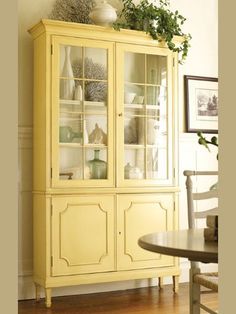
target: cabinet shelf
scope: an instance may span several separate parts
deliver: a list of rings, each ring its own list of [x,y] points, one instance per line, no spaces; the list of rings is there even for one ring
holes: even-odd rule
[[[71,100],[68,100],[60,99],[60,104],[65,105],[73,105],[82,106],[82,105],[90,107],[91,106],[92,108],[92,106],[96,108],[101,108],[106,107],[106,102],[102,102],[88,101]]]
[[[143,149],[146,147],[142,144],[124,144],[125,149]]]
[[[161,149],[166,148],[166,145],[162,144],[156,144],[150,145],[152,144],[147,144],[146,146],[141,144],[125,144],[124,147],[125,145],[125,149],[144,149],[146,147],[147,149],[151,149],[156,148]]]
[[[128,85],[143,86],[147,86],[154,87],[158,87],[166,89],[168,87],[162,84],[149,83],[143,82],[144,83],[134,82],[126,81],[123,83]]]
[[[99,148],[103,149],[107,148],[107,145],[103,144],[95,144],[90,143],[83,145],[83,147],[88,148]]]
[[[62,147],[79,148],[80,148],[83,146],[79,143],[59,143],[59,146]]]
[[[87,111],[88,110],[84,111],[72,111],[62,110],[61,109],[60,114],[65,114],[73,116],[84,115],[99,115],[103,116],[106,115],[106,112],[104,108],[104,112],[100,111],[89,111],[91,110]],[[76,118],[72,117],[73,118],[67,117],[60,117],[61,119],[65,119],[69,120],[70,119],[74,120]]]
[[[157,119],[159,122],[160,124],[160,120],[164,120],[166,119],[166,115],[165,114],[161,115],[157,115],[143,114],[137,114],[133,113],[133,114],[125,112],[125,116],[124,117],[125,119],[136,118],[134,117],[139,118],[148,118]]]
[[[149,109],[152,110],[156,110],[160,109],[160,105],[156,105],[142,104],[137,104],[133,103],[131,104],[124,104],[124,108],[127,109],[145,109],[145,108],[149,110]]]
[[[77,81],[92,82],[98,82],[107,83],[107,80],[105,79],[88,78],[76,77],[72,76],[74,77],[72,77],[60,76],[59,79],[64,80],[72,80]]]
[[[105,102],[82,101],[74,100],[60,100],[60,104],[61,106],[60,110],[60,114],[64,114],[73,116],[82,115],[106,115],[107,113],[107,107]],[[69,119],[68,116],[67,119]]]
[[[94,149],[98,148],[103,149],[107,148],[107,145],[101,144],[94,144],[90,143],[82,145],[81,143],[59,143],[60,147],[77,148],[87,148]]]

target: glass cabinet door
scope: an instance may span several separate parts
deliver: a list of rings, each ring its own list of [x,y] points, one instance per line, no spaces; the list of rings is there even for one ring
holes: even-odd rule
[[[119,162],[120,167],[119,176],[119,184],[124,185],[163,184],[170,183],[172,175],[172,114],[171,108],[172,104],[171,95],[171,57],[164,49],[140,47],[136,47],[129,45],[119,45],[117,54],[121,56],[121,60],[118,83],[121,87],[120,93],[118,97],[119,109],[119,129],[123,128],[124,132],[119,138],[119,145],[123,147],[121,156]]]
[[[83,181],[83,186],[89,185],[90,186],[96,185],[107,186],[111,184],[113,180],[112,169],[113,160],[112,135],[113,130],[112,121],[112,76],[112,45],[86,40],[62,40],[56,37],[54,40],[53,69],[54,76],[53,81],[54,85],[52,124],[53,136],[52,140],[53,154],[53,173],[52,178],[56,185],[78,185],[78,181]]]

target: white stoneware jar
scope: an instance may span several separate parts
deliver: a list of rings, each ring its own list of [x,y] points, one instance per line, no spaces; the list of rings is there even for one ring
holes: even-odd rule
[[[143,174],[141,170],[137,167],[132,167],[132,169],[130,169],[129,174],[129,178],[132,179],[141,179],[143,178]]]
[[[117,18],[116,9],[115,9],[109,4],[108,4],[106,0],[103,0],[94,7],[89,15],[90,19],[97,25],[104,26],[108,26],[114,22],[115,22]]]

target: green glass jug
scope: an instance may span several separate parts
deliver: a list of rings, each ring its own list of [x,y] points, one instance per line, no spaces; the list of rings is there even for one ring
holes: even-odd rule
[[[89,161],[88,160],[88,165],[90,169],[91,175],[91,179],[107,179],[107,163],[104,161],[99,159],[99,154],[100,150],[94,150],[94,159]]]
[[[82,132],[74,132],[72,128],[69,126],[60,126],[59,133],[59,139],[61,143],[68,143],[72,142],[74,138],[81,138],[82,136]]]

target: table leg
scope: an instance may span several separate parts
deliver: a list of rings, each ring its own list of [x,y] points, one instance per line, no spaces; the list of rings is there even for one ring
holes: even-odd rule
[[[158,277],[158,285],[159,289],[162,289],[163,287],[163,277]]]

